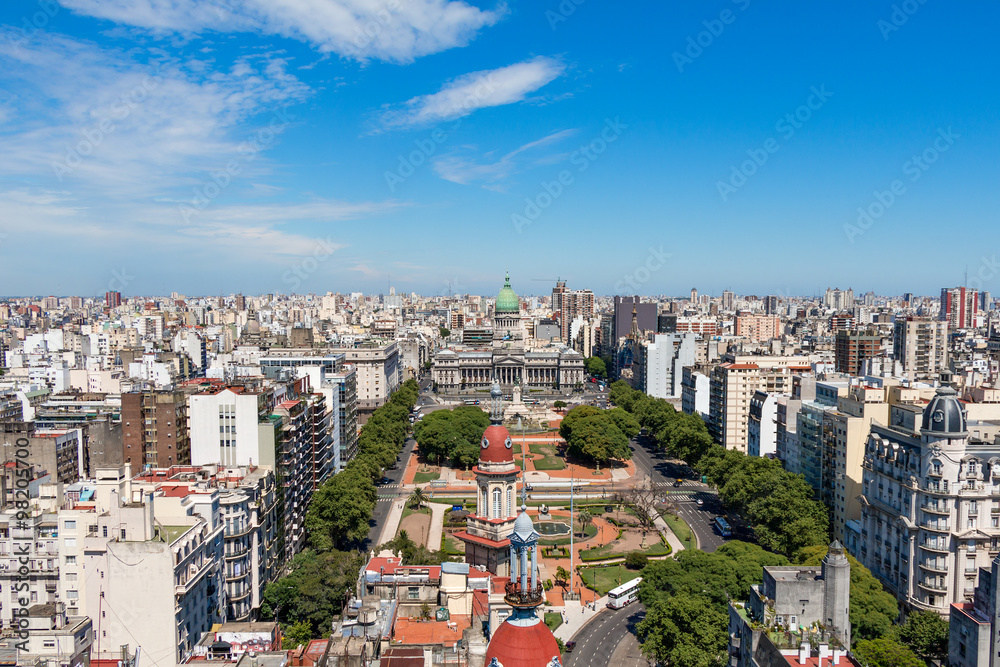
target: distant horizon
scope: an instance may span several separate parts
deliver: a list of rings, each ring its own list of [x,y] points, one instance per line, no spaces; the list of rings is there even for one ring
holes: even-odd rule
[[[494,292],[508,268],[525,294],[536,280],[565,275],[571,286],[601,294],[685,292],[693,284],[714,295],[735,284],[753,294],[810,294],[818,283],[875,285],[884,293],[937,293],[943,284],[1000,285],[1000,264],[990,249],[1000,200],[1000,90],[986,83],[995,79],[994,27],[1000,23],[1000,5],[976,3],[913,3],[905,13],[894,0],[767,4],[743,0],[630,7],[594,2],[502,0],[342,0],[234,3],[217,0],[11,0],[0,7],[0,280],[10,293],[104,293],[113,285],[130,294],[183,292],[324,293],[328,284],[379,294],[390,281],[402,293]]]

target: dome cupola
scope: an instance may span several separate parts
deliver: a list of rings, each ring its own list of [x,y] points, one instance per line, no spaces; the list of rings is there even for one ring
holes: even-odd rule
[[[923,413],[921,429],[921,435],[939,438],[963,438],[968,437],[966,412],[958,398],[954,388],[944,385],[937,390],[936,394],[926,407]]]

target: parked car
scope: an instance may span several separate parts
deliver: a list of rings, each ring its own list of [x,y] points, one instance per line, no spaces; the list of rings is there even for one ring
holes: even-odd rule
[[[565,642],[565,651],[568,652],[572,652],[575,647],[576,643],[576,642],[572,640]]]
[[[378,485],[383,485],[390,484],[394,482],[391,478],[384,476],[378,481]]]

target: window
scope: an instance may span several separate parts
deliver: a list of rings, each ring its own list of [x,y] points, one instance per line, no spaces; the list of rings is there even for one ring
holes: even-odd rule
[[[76,564],[76,556],[66,556],[65,559],[66,564],[68,565],[72,564]],[[74,539],[74,545],[72,546],[75,546],[75,541]],[[67,540],[67,544],[70,541],[68,540]],[[69,546],[68,544],[66,545]]]
[[[74,520],[68,520],[64,522],[64,530],[75,530],[76,528],[76,521]]]
[[[502,492],[499,488],[495,488],[493,492],[493,514],[492,518],[497,519],[501,518],[501,514]]]
[[[55,648],[55,641],[53,640],[43,640],[43,647],[46,648]]]
[[[407,598],[413,600],[419,599],[419,587],[408,587]]]
[[[108,528],[107,526],[103,526],[103,537],[107,538],[108,536]]]

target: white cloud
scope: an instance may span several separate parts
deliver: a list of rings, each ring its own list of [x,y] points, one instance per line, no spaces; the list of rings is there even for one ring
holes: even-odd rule
[[[555,59],[540,56],[530,60],[497,69],[480,71],[463,75],[445,84],[438,92],[413,98],[397,108],[389,108],[382,115],[382,125],[386,128],[412,127],[460,118],[469,115],[478,109],[506,105],[524,100],[528,95],[554,80],[565,71],[565,65]]]
[[[60,0],[61,4],[79,13],[159,32],[196,33],[208,30],[223,32],[246,31],[277,35],[306,42],[321,52],[331,52],[361,61],[371,58],[393,62],[411,62],[415,58],[468,44],[481,29],[495,24],[507,11],[502,3],[494,10],[483,10],[458,0]]]
[[[167,58],[154,62],[138,62],[123,52],[101,50],[93,44],[54,35],[39,35],[29,43],[11,43],[0,32],[0,68],[5,70],[10,96],[6,104],[5,140],[0,143],[0,173],[49,177],[64,186],[98,185],[108,197],[150,196],[176,186],[192,187],[231,160],[241,159],[246,177],[265,168],[262,150],[249,157],[245,144],[259,127],[284,128],[289,119],[284,109],[308,97],[308,88],[285,70],[285,60],[267,56],[239,58],[225,71],[210,71],[196,61],[178,62]]]
[[[576,131],[571,129],[559,131],[523,145],[497,159],[493,159],[494,152],[487,153],[481,158],[468,157],[459,151],[439,157],[434,163],[434,169],[441,178],[460,184],[466,184],[474,182],[482,182],[492,189],[498,189],[496,185],[521,168],[523,160],[519,159],[526,153],[549,146],[573,135]],[[536,162],[547,159],[547,157],[536,158]]]

